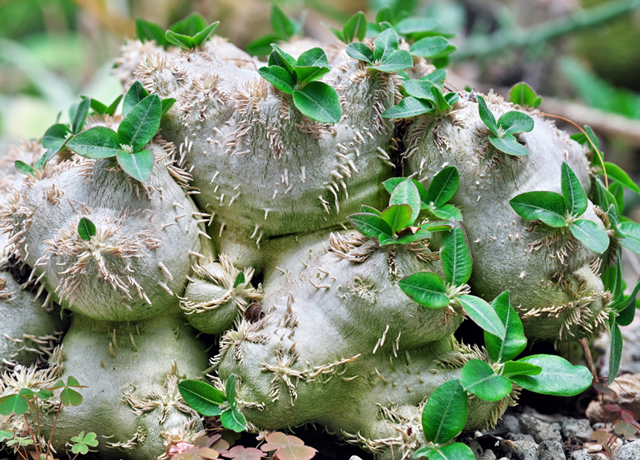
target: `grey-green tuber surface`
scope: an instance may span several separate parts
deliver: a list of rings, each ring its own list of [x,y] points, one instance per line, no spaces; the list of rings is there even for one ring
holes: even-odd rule
[[[400,75],[378,71],[347,55],[342,43],[326,48],[331,71],[321,79],[337,91],[343,115],[336,124],[319,123],[301,114],[290,97],[260,77],[257,70],[263,64],[217,36],[198,49],[182,50],[133,41],[126,45],[114,71],[127,91],[137,79],[153,95],[177,100],[163,117],[158,135],[145,147],[155,156],[153,171],[144,183],[131,178],[113,159],[90,159],[65,150],[25,177],[3,201],[0,220],[11,241],[7,253],[27,266],[48,306],[54,301],[72,314],[71,328],[60,342],[61,321],[44,310],[8,276],[0,275],[16,299],[0,304],[0,309],[16,309],[8,335],[46,337],[49,372],[18,366],[1,377],[0,397],[24,388],[43,389],[61,377],[75,376],[86,387],[82,406],[63,408],[53,444],[61,455],[69,438],[84,429],[98,434],[100,458],[166,458],[165,450],[178,442],[192,442],[203,426],[203,419],[188,408],[176,388],[179,380],[211,377],[221,390],[231,374],[237,375],[239,407],[252,431],[292,428],[313,421],[382,457],[409,457],[426,444],[419,414],[431,393],[442,383],[459,378],[462,366],[473,359],[491,362],[485,349],[460,343],[452,336],[466,315],[458,301],[441,308],[426,308],[409,298],[397,283],[417,271],[444,275],[439,255],[440,235],[409,244],[386,244],[346,228],[347,216],[361,212],[361,204],[383,210],[390,198],[382,183],[393,176],[410,176],[428,186],[435,174],[447,165],[457,167],[461,183],[451,201],[459,210],[473,260],[472,279],[446,288],[492,300],[507,289],[531,339],[571,340],[600,333],[608,314],[611,295],[600,280],[604,266],[615,260],[615,240],[605,255],[595,254],[564,231],[552,231],[517,216],[508,201],[526,191],[559,191],[561,164],[567,161],[587,191],[592,179],[585,150],[534,111],[535,129],[517,136],[530,154],[516,159],[490,147],[473,93],[461,92],[452,109],[396,123],[380,115],[402,99]],[[468,430],[494,424],[520,392],[516,385],[510,394],[493,403],[470,397]],[[85,128],[118,129],[121,116],[91,114]],[[0,359],[32,363],[13,342],[0,342]],[[436,69],[423,59],[416,58],[407,73],[416,79]],[[318,44],[300,39],[281,47],[295,57]],[[602,211],[591,203],[583,217],[610,231]],[[491,96],[488,105],[498,115],[515,107]],[[24,419],[13,416],[5,426],[24,435]],[[95,234],[80,234],[79,225],[83,217],[95,224]],[[214,359],[207,363],[208,345],[219,340]],[[430,217],[424,211],[405,236]]]

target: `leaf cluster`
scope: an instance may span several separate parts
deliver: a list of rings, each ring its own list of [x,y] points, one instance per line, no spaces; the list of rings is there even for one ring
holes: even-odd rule
[[[154,40],[158,46],[162,46],[166,49],[169,45],[174,45],[184,49],[189,49],[200,48],[212,35],[215,28],[219,25],[219,21],[208,25],[205,19],[199,13],[193,13],[186,18],[171,25],[166,32],[161,26],[150,21],[144,20],[140,18],[136,19],[136,34],[138,39],[144,42]]]
[[[504,328],[504,334],[498,337],[485,329],[485,345],[493,365],[481,360],[475,359],[468,361],[462,369],[460,379],[451,380],[439,386],[429,398],[423,410],[422,421],[424,434],[429,444],[416,452],[414,457],[427,457],[431,460],[474,460],[474,455],[466,445],[459,443],[448,444],[464,429],[467,422],[469,393],[486,401],[498,401],[508,396],[511,392],[514,384],[531,391],[543,394],[559,396],[570,396],[578,394],[590,386],[592,381],[590,372],[583,366],[574,366],[563,358],[552,355],[538,355],[530,356],[513,361],[525,349],[527,342],[521,321],[516,311],[509,303],[509,292],[505,291],[494,300],[491,305]]]
[[[563,162],[561,172],[561,183],[562,195],[554,192],[540,191],[528,192],[515,196],[509,203],[517,214],[527,220],[539,220],[552,228],[568,228],[572,235],[589,249],[600,254],[604,253],[609,246],[609,238],[606,232],[595,223],[585,219],[578,219],[586,212],[588,205],[588,198],[574,172],[567,163]]]
[[[446,203],[455,193],[458,183],[451,180],[443,180],[445,175],[450,178],[453,174],[450,169],[446,168],[435,176],[428,189],[415,179],[403,178],[392,178],[384,182],[384,186],[391,195],[388,208],[381,212],[369,206],[362,206],[362,212],[348,216],[349,221],[359,232],[368,237],[377,239],[381,246],[393,244],[410,244],[425,240],[431,237],[431,232],[449,230],[454,224],[447,222],[439,221],[423,223],[419,226],[414,225],[421,211],[426,209],[439,219],[452,220],[461,220],[461,215],[458,209],[451,205]],[[456,167],[449,167],[454,170],[457,176]]]
[[[286,94],[292,95],[294,104],[301,113],[309,118],[324,123],[337,123],[342,116],[342,110],[337,92],[329,85],[323,82],[317,81],[331,70],[325,52],[320,48],[313,48],[302,53],[297,60],[273,43],[273,50],[269,56],[268,65],[259,69],[258,73],[266,80],[279,90]]]
[[[537,95],[535,91],[525,82],[519,82],[512,87],[509,92],[509,101],[514,104],[518,105],[522,107],[535,108],[539,107],[542,101],[542,97]]]
[[[236,398],[236,375],[232,373],[227,380],[224,393],[205,382],[194,380],[183,380],[178,385],[178,390],[188,406],[200,414],[208,417],[219,416],[223,427],[236,432],[241,432],[245,430],[247,425],[245,417],[240,412]]]
[[[280,432],[273,432],[266,437],[266,443],[259,447],[264,452],[273,452],[273,458],[280,460],[309,460],[314,457],[318,450],[308,446],[305,446],[303,441],[297,437]]]
[[[529,155],[529,150],[516,139],[515,134],[532,131],[534,127],[534,122],[532,118],[526,114],[518,111],[510,111],[504,114],[496,121],[495,117],[488,107],[483,97],[479,95],[477,95],[479,113],[480,117],[491,133],[489,136],[489,141],[496,149],[509,155],[518,156],[525,156]]]
[[[282,41],[288,41],[293,37],[301,34],[304,19],[297,21],[287,16],[277,3],[273,3],[270,19],[273,33],[262,36],[255,39],[247,44],[246,50],[249,54],[257,56],[265,56],[270,53],[272,44]]]
[[[357,41],[361,41],[365,38],[367,30],[367,20],[365,15],[361,10],[350,17],[346,22],[342,30],[337,29],[329,26],[326,26],[339,40],[347,44]]]
[[[399,104],[388,109],[382,113],[382,117],[395,119],[406,118],[427,114],[436,117],[441,117],[448,114],[459,98],[458,94],[454,92],[449,92],[445,95],[439,85],[435,82],[429,79],[430,75],[417,80],[411,80],[403,82],[403,90],[406,95]]]
[[[154,162],[154,157],[151,151],[142,148],[153,139],[159,129],[161,117],[170,109],[175,102],[173,98],[161,100],[158,95],[150,95],[144,88],[140,82],[136,81],[131,87],[124,98],[123,107],[123,119],[118,128],[117,132],[109,128],[100,126],[91,128],[78,134],[68,142],[67,147],[78,155],[93,159],[104,159],[115,158],[123,171],[136,180],[143,182],[150,176]]]
[[[399,40],[397,32],[392,28],[388,28],[379,34],[374,40],[373,49],[365,43],[359,42],[349,44],[346,49],[347,54],[351,57],[366,63],[368,68],[385,73],[392,72],[397,72],[413,66],[413,59],[408,51],[399,49]]]

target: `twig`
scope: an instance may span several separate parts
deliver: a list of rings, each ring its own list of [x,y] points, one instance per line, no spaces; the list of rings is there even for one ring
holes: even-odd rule
[[[599,379],[598,378],[597,372],[594,365],[592,356],[588,341],[584,338],[578,341],[583,351],[587,365],[595,380]]]
[[[52,428],[47,448],[47,453],[46,451],[45,459],[48,459],[49,457],[51,447],[53,436],[60,412],[62,407],[62,403],[59,403],[54,422]]]
[[[586,10],[581,10],[567,16],[556,19],[528,29],[503,29],[489,36],[479,36],[468,39],[457,52],[451,55],[452,60],[460,61],[478,58],[484,58],[509,48],[518,48],[527,47],[538,43],[545,42],[557,37],[599,25],[630,12],[640,7],[640,0],[620,0],[612,2],[607,2],[599,6]]]

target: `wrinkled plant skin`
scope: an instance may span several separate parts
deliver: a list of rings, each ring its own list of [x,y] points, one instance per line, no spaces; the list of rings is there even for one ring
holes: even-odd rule
[[[48,306],[53,300],[72,312],[72,326],[49,361],[55,361],[46,373],[35,366],[15,368],[0,380],[3,395],[20,388],[42,389],[60,377],[75,376],[83,385],[84,405],[63,409],[54,443],[61,454],[70,437],[87,430],[97,432],[101,459],[147,459],[162,456],[170,442],[190,441],[202,427],[200,418],[189,411],[175,389],[179,379],[204,377],[207,348],[192,329],[221,336],[211,378],[221,390],[231,374],[238,375],[238,399],[252,431],[289,428],[315,421],[382,458],[402,458],[425,445],[420,418],[424,403],[438,385],[460,376],[460,368],[470,359],[489,361],[485,349],[460,344],[452,336],[464,317],[457,304],[433,310],[416,304],[397,286],[401,277],[425,270],[441,274],[437,234],[426,244],[384,246],[341,225],[364,204],[384,210],[389,197],[381,182],[394,175],[411,175],[426,185],[445,164],[458,167],[461,185],[451,202],[460,208],[474,261],[469,291],[489,301],[507,289],[530,338],[570,340],[599,333],[608,312],[609,295],[599,277],[615,250],[598,257],[565,233],[555,237],[517,216],[508,201],[520,193],[536,190],[560,192],[561,162],[568,162],[586,191],[592,183],[584,150],[535,112],[535,130],[521,136],[531,155],[513,159],[490,149],[474,95],[462,92],[452,111],[437,120],[424,116],[394,124],[379,115],[400,100],[400,77],[371,70],[346,55],[342,43],[326,48],[332,71],[323,77],[339,94],[344,117],[336,124],[321,124],[302,116],[289,98],[257,75],[260,62],[217,36],[199,50],[165,50],[152,43],[128,42],[114,72],[127,89],[138,79],[150,93],[177,101],[163,118],[159,133],[147,147],[156,155],[152,175],[144,184],[130,178],[111,160],[87,160],[64,150],[44,168],[20,182],[9,178],[0,217],[16,262],[24,262]],[[54,333],[60,324],[38,310],[31,291],[23,291],[10,276],[0,275],[19,302],[10,335]],[[493,424],[517,398],[518,388],[501,401],[491,403],[470,397],[468,430]],[[76,229],[82,216],[92,220],[98,233],[87,242]],[[44,150],[37,142],[15,154],[31,165]],[[116,128],[122,117],[90,117],[85,125]],[[295,56],[317,44],[301,39],[282,47]],[[417,78],[435,69],[421,58],[407,73]],[[584,217],[609,230],[600,210],[591,204]],[[489,107],[498,116],[514,107],[490,95]],[[18,349],[0,342],[1,359],[12,359]],[[10,421],[24,435],[22,418]],[[27,365],[32,358],[16,355]],[[241,271],[246,279],[235,285]]]
[[[380,182],[392,175],[390,144],[393,130],[390,122],[380,117],[381,112],[392,105],[398,96],[399,79],[393,74],[371,74],[357,61],[347,60],[344,52],[336,53],[332,71],[322,79],[335,88],[342,101],[343,117],[337,124],[321,124],[302,116],[294,106],[290,96],[281,93],[259,76],[247,55],[240,66],[219,55],[211,45],[204,50],[187,53],[150,52],[134,73],[147,90],[163,98],[172,97],[178,101],[163,119],[162,134],[179,146],[179,164],[194,175],[193,185],[201,192],[193,197],[201,209],[214,214],[213,223],[208,229],[219,251],[229,254],[234,262],[260,270],[276,251],[271,249],[281,236],[299,235],[345,222],[346,216],[358,211],[362,202],[381,207],[387,199]],[[302,51],[299,47],[292,47],[291,52]]]
[[[487,138],[489,132],[478,115],[478,106],[474,96],[466,92],[450,115],[437,119],[425,117],[416,119],[407,131],[404,142],[407,146],[406,172],[427,185],[439,170],[447,165],[456,166],[460,174],[460,187],[451,202],[461,210],[474,262],[470,284],[476,294],[490,301],[506,289],[510,291],[512,304],[520,311],[527,337],[551,340],[570,340],[598,334],[605,326],[609,311],[610,294],[604,290],[600,276],[612,249],[602,257],[591,251],[566,231],[563,235],[541,224],[536,226],[516,214],[509,204],[509,200],[522,193],[533,191],[550,191],[560,193],[561,164],[566,161],[576,174],[586,192],[590,187],[589,165],[584,149],[542,116],[530,113],[536,123],[533,132],[518,134],[519,138],[529,150],[529,155],[522,157],[509,156],[493,149]],[[496,96],[489,96],[487,101],[496,118],[515,107]],[[608,219],[602,220],[603,212],[591,203],[583,217],[608,230]]]
[[[99,434],[99,452],[103,458],[121,458],[145,460],[155,458],[165,450],[165,441],[174,437],[179,440],[192,440],[202,431],[202,424],[198,416],[184,404],[177,389],[177,382],[183,378],[198,378],[207,364],[206,348],[195,336],[194,331],[175,310],[167,314],[136,322],[98,321],[74,314],[71,326],[62,343],[63,367],[62,379],[73,376],[89,387],[81,390],[84,400],[79,407],[66,407],[61,411],[54,438],[56,450],[62,452],[67,441],[80,432],[90,430]]]
[[[440,384],[459,375],[459,368],[467,359],[483,358],[482,354],[459,345],[451,335],[463,320],[460,310],[450,307],[431,309],[423,308],[404,295],[397,283],[402,277],[420,271],[441,271],[435,254],[426,249],[388,246],[380,248],[377,242],[356,234],[331,236],[330,252],[316,251],[314,257],[292,263],[287,273],[272,281],[262,303],[267,316],[256,322],[242,321],[237,330],[226,333],[221,340],[221,351],[214,361],[219,364],[219,374],[222,379],[234,373],[242,379],[239,396],[244,403],[246,417],[256,428],[281,429],[319,420],[349,440],[375,452],[391,455],[387,448],[392,445],[396,455],[409,453],[425,444],[421,434],[419,404]],[[511,401],[509,397],[498,403],[484,403],[476,399],[470,405],[469,429],[484,426],[490,418],[497,419]]]

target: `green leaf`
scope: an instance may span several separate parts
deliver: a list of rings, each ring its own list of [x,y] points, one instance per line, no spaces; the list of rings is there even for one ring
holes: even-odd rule
[[[619,241],[625,247],[637,254],[640,254],[640,225],[634,222],[622,222],[620,226],[622,233],[627,236]]]
[[[280,49],[276,44],[272,44],[272,51],[270,55],[269,54],[268,65],[271,66],[276,65],[285,69],[293,77],[294,73],[294,68],[296,64],[296,59],[292,56]]]
[[[513,86],[509,92],[509,100],[513,103],[524,107],[528,107],[535,108],[539,106],[542,100],[536,93],[528,84],[524,82],[520,82]]]
[[[363,205],[361,205],[361,213],[367,213],[374,214],[378,216],[381,216],[381,212],[374,208],[369,206]]]
[[[344,36],[343,31],[335,28],[323,22],[322,21],[322,25],[328,30],[334,34],[338,40],[342,42],[347,43]]]
[[[247,283],[246,282],[246,280],[244,272],[240,272],[236,277],[233,287],[234,289],[238,287],[239,285]]]
[[[115,113],[120,102],[123,98],[123,95],[119,95],[106,109],[104,112],[104,114],[112,116],[114,116]]]
[[[53,152],[52,156],[56,153],[63,147],[66,142],[68,137],[71,133],[70,126],[58,123],[51,126],[47,130],[43,136],[41,141],[43,148],[49,149]]]
[[[246,428],[246,420],[244,416],[240,412],[237,406],[233,405],[229,410],[225,410],[221,415],[220,419],[223,427],[236,432],[243,432]]]
[[[312,66],[306,67],[296,66],[294,70],[296,74],[298,83],[301,87],[311,82],[317,80],[321,78],[325,75],[330,72],[330,67],[318,67]]]
[[[437,444],[444,444],[455,438],[462,430],[466,424],[468,413],[468,397],[459,380],[455,379],[446,382],[438,387],[429,397],[422,413],[422,423],[424,435],[427,440]]]
[[[15,160],[14,165],[17,171],[22,174],[27,175],[33,175],[35,172],[34,168],[32,167],[26,163],[20,160]]]
[[[619,312],[624,312],[627,308],[635,305],[636,296],[640,290],[640,279],[635,286],[631,294],[625,297],[623,301],[613,307]],[[618,320],[618,324],[625,326],[629,324],[624,324],[619,321]]]
[[[13,438],[14,434],[12,432],[8,431],[0,430],[0,443]]]
[[[272,47],[271,45],[279,40],[279,37],[274,34],[268,34],[251,41],[247,44],[246,49],[247,53],[254,56],[263,56],[268,55],[272,52]]]
[[[293,20],[290,19],[277,4],[274,3],[272,8],[271,15],[271,25],[274,32],[283,40],[288,40],[295,35],[296,31],[296,26]]]
[[[432,111],[432,108],[430,104],[412,97],[404,97],[398,105],[391,107],[383,112],[381,116],[384,118],[400,119],[401,118],[408,118],[424,114]]]
[[[529,132],[533,130],[534,126],[534,121],[530,116],[524,113],[516,111],[510,111],[505,113],[499,118],[497,123],[500,128],[502,128],[502,137],[522,132]]]
[[[78,392],[66,386],[60,393],[60,403],[64,406],[72,406],[76,407],[82,404],[83,400],[82,395]]]
[[[85,123],[89,110],[91,103],[91,99],[85,97],[79,104],[77,109],[74,114],[74,116],[71,123],[72,127],[72,133],[77,134],[81,131]]]
[[[523,362],[507,361],[504,365],[501,375],[508,378],[517,375],[539,375],[543,369],[539,366]]]
[[[289,94],[293,93],[294,82],[291,76],[284,68],[277,66],[271,66],[258,69],[258,73],[266,80],[279,90]]]
[[[419,272],[405,277],[398,282],[398,285],[407,296],[420,305],[430,308],[442,308],[448,305],[450,300],[446,294],[446,287],[443,280],[437,274],[429,272]]]
[[[620,214],[624,213],[625,204],[624,195],[624,191],[623,187],[619,183],[615,181],[611,181],[609,188],[611,194],[615,197],[617,204],[617,208]]]
[[[435,85],[431,87],[431,91],[434,97],[435,116],[439,116],[447,112],[458,99],[460,97],[455,93],[449,93],[445,96],[439,86]]]
[[[366,237],[380,239],[380,235],[392,236],[393,233],[391,227],[382,218],[382,217],[372,213],[359,213],[348,216],[349,221],[353,226],[357,230]]]
[[[91,98],[93,99],[90,99],[90,107],[94,112],[95,113],[100,115],[104,115],[106,110],[107,110],[107,106],[99,101],[95,99]]]
[[[430,81],[439,86],[442,87],[442,86],[446,80],[447,71],[442,69],[438,69],[430,74],[420,78],[420,80],[426,80]]]
[[[618,202],[611,192],[607,189],[600,179],[601,178],[596,177],[595,179],[597,190],[597,201],[599,206],[603,209],[608,209],[613,204],[615,208],[618,216],[620,213]]]
[[[188,406],[200,414],[209,417],[221,414],[220,404],[227,402],[227,399],[221,391],[204,382],[195,380],[183,380],[178,385],[178,389],[182,397]]]
[[[379,65],[371,66],[371,68],[382,72],[397,72],[413,66],[413,61],[410,54],[404,50],[396,50],[389,54],[385,54]]]
[[[7,416],[14,414],[20,416],[26,413],[29,409],[29,405],[26,399],[22,396],[18,394],[8,395],[9,396],[0,397],[0,415]]]
[[[135,22],[136,26],[136,35],[139,40],[143,41],[148,41],[155,40],[158,46],[166,47],[167,43],[165,37],[165,32],[163,28],[159,25],[149,21],[143,19],[137,18]]]
[[[414,97],[418,99],[424,99],[428,100],[433,101],[433,95],[430,88],[434,85],[434,82],[427,80],[420,80],[411,80],[403,82],[403,87],[408,96]]]
[[[393,177],[386,180],[383,185],[389,194],[393,194],[393,192],[398,185],[403,182],[408,178],[400,177]],[[411,179],[418,190],[422,202],[426,201],[426,190],[424,186],[418,181],[414,179]]]
[[[633,297],[630,296],[631,303],[624,309],[618,313],[616,320],[616,324],[620,326],[627,326],[631,324],[635,317],[636,310],[637,310],[635,302],[635,296]]]
[[[348,19],[343,29],[343,41],[346,43],[350,43],[355,40],[362,41],[366,35],[367,23],[365,14],[361,11],[359,11]]]
[[[621,332],[619,327],[614,320],[610,325],[610,350],[608,374],[608,384],[610,385],[617,376],[620,366],[622,355],[623,341]]]
[[[185,35],[190,37],[196,34],[201,31],[205,28],[207,24],[205,19],[201,15],[197,13],[192,13],[186,18],[171,25],[169,29],[175,33]]]
[[[455,194],[459,185],[459,172],[455,166],[448,166],[444,168],[434,176],[427,190],[427,205],[433,204],[436,208],[441,207],[451,199]]]
[[[509,155],[516,156],[528,156],[529,154],[528,148],[519,143],[515,137],[511,135],[501,138],[489,136],[489,140],[492,145],[498,150]]]
[[[483,97],[477,94],[476,98],[478,102],[479,116],[483,122],[495,137],[499,137],[498,132],[498,126],[496,120],[494,116],[488,107]]]
[[[88,241],[94,236],[96,235],[96,228],[92,221],[84,217],[80,219],[78,226],[78,232],[80,236],[83,240]]]
[[[237,377],[235,374],[231,374],[228,378],[226,382],[225,388],[226,392],[226,397],[230,404],[232,405],[236,404],[236,385]]]
[[[119,151],[116,158],[117,158],[118,163],[125,173],[137,180],[143,182],[147,180],[153,170],[154,160],[153,154],[148,150],[142,150],[131,154],[123,151]]]
[[[187,35],[179,34],[171,30],[167,30],[165,34],[165,38],[167,42],[184,49],[188,49],[195,48],[196,45],[194,41],[191,37]]]
[[[580,216],[585,212],[588,206],[588,199],[577,177],[569,165],[565,162],[563,162],[561,170],[561,185],[564,202],[567,209],[573,216]]]
[[[196,47],[200,47],[211,37],[215,29],[219,24],[219,20],[209,25],[204,29],[193,36],[192,37],[192,41]]]
[[[585,245],[589,249],[599,254],[605,253],[609,246],[609,238],[605,231],[594,222],[583,219],[579,219],[569,226],[571,232],[574,237]]]
[[[390,23],[394,22],[394,17],[395,15],[393,10],[389,6],[385,6],[385,7],[379,9],[376,14],[375,23],[386,22],[390,22]]]
[[[383,220],[388,223],[391,229],[392,235],[408,226],[412,216],[412,210],[410,206],[406,204],[395,204],[390,206],[382,212],[381,216]]]
[[[176,100],[175,98],[166,98],[161,100],[162,113],[161,116],[164,116],[172,107],[175,104]]]
[[[143,86],[140,81],[136,81],[130,88],[124,98],[123,107],[123,116],[126,117],[136,105],[149,95],[149,94]]]
[[[539,375],[519,376],[512,376],[510,380],[527,390],[538,393],[543,394],[559,396],[573,396],[578,394],[587,389],[592,384],[592,375],[586,367],[582,366],[574,366],[563,358],[553,355],[535,355],[528,356],[517,361],[531,364],[542,367],[542,371]]]
[[[324,50],[318,47],[307,50],[300,54],[296,62],[296,66],[305,67],[330,67]]]
[[[522,323],[515,309],[510,305],[509,296],[509,291],[505,291],[495,298],[491,304],[496,313],[505,327],[505,334],[504,339],[485,331],[484,336],[485,342],[485,346],[491,359],[495,362],[502,362],[516,358],[526,348],[527,340],[524,332]]]
[[[453,205],[449,204],[446,204],[442,206],[430,211],[433,215],[440,219],[462,221],[462,216],[460,210]]]
[[[393,28],[389,28],[380,33],[376,38],[374,42],[374,61],[384,60],[384,58],[392,53],[398,49],[398,36],[396,32]]]
[[[302,114],[316,121],[323,123],[335,123],[339,122],[342,116],[342,110],[336,90],[326,83],[316,81],[308,84],[301,89],[293,92],[293,100],[296,107]]]
[[[441,260],[446,282],[451,285],[456,286],[460,286],[468,282],[472,272],[472,258],[467,243],[465,234],[461,227],[456,227],[451,230],[442,234],[440,253]]]
[[[349,44],[346,48],[347,55],[355,59],[366,62],[370,64],[374,61],[374,56],[373,51],[369,46],[365,44],[360,42]]]
[[[481,298],[469,295],[460,295],[457,299],[469,317],[484,330],[504,340],[506,334],[506,330],[504,325],[491,305],[482,299]]]
[[[447,56],[457,49],[456,47],[450,43],[447,39],[441,36],[434,36],[432,37],[426,37],[417,41],[411,46],[410,51],[412,55],[432,60]]]
[[[618,166],[612,163],[606,162],[604,164],[607,175],[610,180],[612,179],[620,183],[624,187],[637,193],[640,193],[640,188],[635,184],[624,170]]]
[[[413,456],[414,458],[429,457],[434,450],[432,447],[428,446],[424,446],[414,452]]]
[[[434,18],[411,16],[396,22],[395,28],[399,34],[407,36],[406,35],[418,34],[432,31],[438,24],[438,20]]]
[[[137,152],[150,142],[159,130],[162,113],[162,106],[159,97],[155,94],[145,98],[133,108],[129,114],[123,119],[118,128],[117,135],[117,140],[120,145],[127,145],[132,147],[133,152]]]
[[[72,138],[68,143],[67,147],[78,155],[88,158],[96,159],[109,158],[114,157],[120,149],[117,138],[117,133],[108,128],[101,126],[96,126],[80,133]]]
[[[492,368],[486,363],[478,359],[472,359],[466,363],[462,369],[461,374],[460,381],[465,390],[484,400],[493,402],[499,401],[510,394],[512,387],[511,382],[506,378],[496,374]]]
[[[510,205],[518,215],[528,220],[534,220],[538,219],[550,226],[558,228],[565,226],[565,207],[563,198],[560,194],[553,192],[539,191],[541,192],[529,192],[518,195],[509,201]]]
[[[421,229],[414,234],[405,235],[397,240],[397,244],[408,244],[427,239],[431,237],[431,232]]]
[[[475,456],[470,448],[466,445],[462,443],[454,443],[442,447],[438,447],[434,449],[429,457],[429,460],[475,460]]]
[[[413,180],[407,178],[398,184],[394,189],[389,202],[390,205],[403,204],[408,204],[412,212],[411,217],[407,226],[413,224],[419,215],[421,207],[421,199],[419,191]]]

